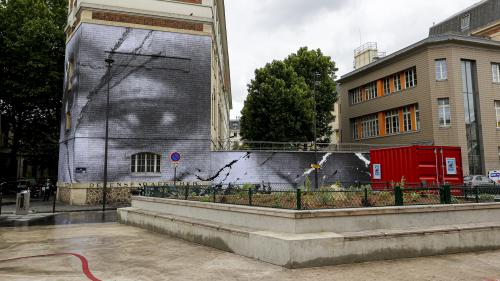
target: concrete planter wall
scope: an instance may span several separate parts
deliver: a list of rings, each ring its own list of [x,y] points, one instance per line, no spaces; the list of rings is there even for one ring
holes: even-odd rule
[[[154,198],[134,197],[130,208],[119,209],[119,220],[124,223],[145,228],[216,248],[290,268],[308,267],[377,260],[485,250],[500,248],[500,203],[483,204],[419,206],[305,211],[300,211],[250,207]]]

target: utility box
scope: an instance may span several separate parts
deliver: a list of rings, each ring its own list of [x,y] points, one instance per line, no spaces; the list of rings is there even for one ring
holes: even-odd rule
[[[16,215],[26,215],[29,213],[30,199],[30,192],[28,191],[23,191],[19,193],[17,193],[16,202]]]
[[[433,186],[440,186],[445,184],[452,185],[463,185],[463,179],[461,147],[439,146],[424,146],[416,145],[414,146],[377,149],[370,150],[370,167],[372,187],[380,189],[387,187],[394,183],[405,182],[404,187]]]

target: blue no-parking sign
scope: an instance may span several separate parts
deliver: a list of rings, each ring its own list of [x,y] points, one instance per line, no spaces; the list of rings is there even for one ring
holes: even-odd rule
[[[173,152],[170,156],[171,161],[174,162],[179,162],[181,160],[181,156],[180,153],[176,152]]]

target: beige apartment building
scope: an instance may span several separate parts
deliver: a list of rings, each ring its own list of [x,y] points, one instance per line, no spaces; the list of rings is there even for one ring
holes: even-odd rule
[[[232,100],[228,50],[224,1],[219,0],[99,0],[69,0],[69,6],[68,25],[66,30],[68,42],[80,25],[84,23],[122,27],[197,35],[212,37],[211,104],[211,137],[212,149],[220,150],[229,137],[229,113],[232,107]]]
[[[357,142],[371,144],[392,144],[397,145],[424,144],[458,146],[462,148],[464,174],[484,174],[491,170],[500,170],[500,41],[496,40],[500,33],[500,0],[482,1],[430,28],[430,37],[387,56],[381,57],[342,76],[339,80],[339,96],[341,107],[340,142]]]
[[[500,78],[498,74],[500,63],[500,42],[478,38],[454,35],[443,35],[428,38],[386,57],[345,75],[340,80],[340,98],[342,107],[341,142],[358,142],[380,144],[426,144],[458,146],[462,147],[464,173],[481,174],[489,170],[500,169]]]

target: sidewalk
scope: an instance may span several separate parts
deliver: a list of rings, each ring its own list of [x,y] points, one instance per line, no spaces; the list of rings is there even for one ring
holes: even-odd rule
[[[0,229],[1,242],[0,257],[0,280],[19,281],[33,280],[44,281],[66,281],[87,280],[82,269],[82,259],[88,267],[88,271],[100,280],[133,281],[141,280],[146,281],[165,280],[188,281],[234,280],[239,281],[250,280],[273,281],[323,280],[350,281],[354,280],[389,281],[497,281],[500,276],[500,251],[495,251],[442,256],[384,261],[336,266],[290,270],[266,263],[155,233],[142,229],[114,223],[101,224],[59,225]],[[73,254],[78,255],[81,259],[76,258]]]

